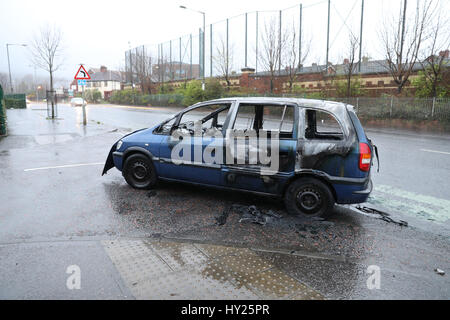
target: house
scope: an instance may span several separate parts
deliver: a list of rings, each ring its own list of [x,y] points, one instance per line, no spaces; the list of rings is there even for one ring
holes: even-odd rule
[[[97,90],[101,93],[102,99],[108,99],[111,95],[114,90],[121,90],[124,80],[122,72],[112,70],[108,70],[106,66],[102,66],[99,68],[92,68],[88,69],[88,73],[91,79],[86,81],[85,90]],[[78,86],[77,80],[73,80],[70,87],[74,92],[81,92],[82,88]]]
[[[86,90],[98,90],[101,94],[103,99],[108,99],[111,95],[113,90],[121,90],[121,86],[123,81],[122,73],[118,71],[108,70],[106,66],[101,66],[100,69],[90,68],[88,72],[91,78],[90,80],[87,80]]]

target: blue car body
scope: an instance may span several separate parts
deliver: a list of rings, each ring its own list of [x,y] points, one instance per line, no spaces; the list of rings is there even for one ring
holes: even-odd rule
[[[308,99],[274,98],[228,98],[199,103],[183,110],[167,121],[154,127],[136,131],[120,139],[120,147],[116,148],[118,143],[113,145],[104,168],[103,175],[114,166],[121,172],[128,156],[139,152],[152,160],[158,179],[184,182],[206,186],[251,192],[271,196],[282,197],[288,185],[294,180],[300,177],[313,177],[326,183],[332,192],[336,203],[347,204],[365,202],[372,190],[372,183],[370,177],[370,168],[372,164],[372,156],[370,160],[369,169],[361,170],[361,145],[367,145],[372,155],[374,149],[354,111],[352,106],[341,103]],[[172,122],[172,127],[178,127],[184,114],[198,108],[215,104],[228,105],[227,113],[221,130],[231,129],[236,120],[239,105],[258,105],[289,106],[293,108],[292,118],[294,123],[291,136],[279,140],[279,153],[283,168],[271,176],[264,175],[254,166],[234,164],[224,164],[190,163],[176,164],[171,159],[171,152],[174,146],[170,133],[172,129],[165,132],[162,128],[168,123]],[[332,139],[327,139],[327,133],[318,140],[308,137],[310,118],[315,117],[316,112],[324,112],[334,117],[340,127],[340,134]],[[194,136],[190,142],[193,149],[197,143],[205,147],[205,142]],[[211,138],[207,143],[213,145],[218,138]],[[316,123],[320,123],[318,119],[313,119]]]

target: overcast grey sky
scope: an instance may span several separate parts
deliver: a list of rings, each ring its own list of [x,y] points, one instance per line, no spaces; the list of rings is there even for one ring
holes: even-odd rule
[[[277,10],[295,6],[291,11],[294,16],[300,2],[304,4],[304,30],[313,40],[312,50],[308,62],[324,62],[326,39],[327,2],[322,0],[270,0],[182,0],[148,1],[130,0],[126,1],[108,0],[80,0],[74,1],[58,0],[41,0],[37,1],[25,0],[0,0],[0,72],[8,72],[5,43],[30,43],[34,33],[44,24],[53,24],[60,27],[63,33],[65,52],[64,64],[55,76],[72,79],[79,63],[83,63],[88,67],[97,67],[104,65],[111,69],[116,69],[123,63],[124,51],[128,49],[128,41],[132,47],[144,44],[155,44],[177,38],[192,32],[198,34],[198,28],[202,25],[201,15],[180,9],[179,4],[205,11],[208,24],[247,12]],[[334,62],[342,58],[348,36],[348,27],[358,34],[361,5],[361,0],[332,0],[330,40],[332,44],[329,58]],[[375,58],[381,56],[377,32],[378,26],[383,23],[383,16],[399,12],[400,0],[365,0],[364,52]],[[10,46],[11,69],[14,76],[22,76],[33,72],[27,48]],[[242,36],[243,29],[234,27],[230,36]],[[441,0],[447,15],[450,9],[448,0]],[[415,0],[410,0],[408,4],[410,10],[415,10]],[[38,75],[47,75],[42,71],[38,71]]]

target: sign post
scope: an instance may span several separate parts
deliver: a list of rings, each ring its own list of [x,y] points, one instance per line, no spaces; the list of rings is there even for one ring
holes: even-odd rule
[[[81,63],[80,66],[74,78],[75,79],[77,80],[78,84],[78,85],[82,87],[82,97],[83,101],[82,105],[83,121],[83,125],[86,125],[87,123],[85,106],[84,93],[84,88],[86,84],[86,80],[91,79],[90,76]]]

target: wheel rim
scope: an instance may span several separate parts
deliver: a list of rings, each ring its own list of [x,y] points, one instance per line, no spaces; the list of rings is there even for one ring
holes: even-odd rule
[[[321,195],[318,191],[313,188],[302,188],[297,194],[296,199],[296,203],[299,208],[299,209],[308,214],[313,214],[319,211],[322,206],[322,199]]]
[[[140,161],[138,161],[134,163],[132,167],[132,173],[134,178],[139,181],[142,181],[146,179],[149,173],[149,170],[145,163]]]

